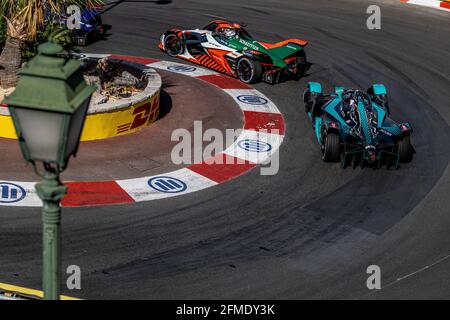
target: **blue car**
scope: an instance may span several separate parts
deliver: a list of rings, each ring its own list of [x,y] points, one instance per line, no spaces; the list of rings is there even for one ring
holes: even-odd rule
[[[414,150],[411,143],[412,126],[407,122],[399,123],[390,118],[387,91],[383,84],[375,84],[366,91],[336,87],[335,92],[328,95],[323,94],[321,83],[309,82],[303,96],[305,110],[310,120],[317,140],[322,152],[322,159],[327,162],[336,162],[340,161],[343,168],[350,165],[354,167],[368,165],[375,167],[385,166],[398,168],[400,162],[409,162],[413,159]]]
[[[80,24],[80,29],[75,31],[76,36],[78,45],[83,46],[89,43],[90,40],[100,37],[104,37],[107,31],[107,27],[103,24],[102,19],[99,12],[95,9],[90,10],[86,9],[81,11],[81,16],[82,18]]]
[[[101,11],[96,8],[89,9],[87,8],[83,8],[80,13],[81,13],[80,29],[74,29],[73,32],[75,38],[78,45],[83,46],[88,44],[95,39],[101,37],[105,36],[110,26],[104,25],[102,21],[101,15]],[[46,19],[49,22],[66,26],[67,24],[67,19],[69,18],[67,14],[61,13],[62,14],[51,15],[47,14]]]

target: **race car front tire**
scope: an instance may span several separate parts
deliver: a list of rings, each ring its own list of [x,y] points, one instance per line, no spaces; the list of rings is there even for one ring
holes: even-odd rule
[[[340,136],[337,134],[333,132],[328,132],[324,131],[322,135],[322,146],[321,144],[322,152],[322,160],[326,162],[336,162],[340,160]]]
[[[311,112],[313,112],[313,116],[321,116],[320,112],[321,110],[322,105],[323,97],[322,93],[312,92],[310,87],[308,84],[308,86],[304,92],[303,96],[303,100],[306,113]]]
[[[166,53],[170,56],[175,57],[184,53],[184,42],[182,38],[181,38],[176,34],[172,32],[168,33],[164,36],[164,48]]]
[[[307,113],[311,111],[313,105],[312,94],[310,88],[308,87],[304,92],[303,96],[303,100],[304,104],[305,112],[307,112]]]
[[[399,161],[403,163],[407,163],[412,161],[414,150],[413,152],[413,148],[411,144],[410,136],[407,136],[397,142],[397,149],[399,156]]]
[[[249,84],[255,83],[260,81],[263,73],[263,69],[259,61],[255,61],[247,57],[242,57],[237,64],[237,74],[239,79],[243,82]]]

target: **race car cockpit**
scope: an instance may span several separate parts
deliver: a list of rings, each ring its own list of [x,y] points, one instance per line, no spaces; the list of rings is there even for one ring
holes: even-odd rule
[[[371,109],[371,107],[372,107],[370,98],[367,94],[362,91],[358,90],[345,90],[342,94],[342,100],[344,104],[351,105],[357,105],[358,102],[362,102],[362,103],[366,109],[367,108]]]
[[[242,38],[248,40],[252,40],[252,36],[243,28],[247,25],[239,23],[234,23],[220,20],[216,20],[207,25],[202,29],[208,30],[213,32],[213,35],[227,39],[230,39],[237,36],[237,37]]]
[[[347,90],[342,93],[342,102],[341,106],[342,110],[346,115],[347,120],[347,124],[354,130],[359,131],[360,125],[361,116],[367,119],[369,125],[376,127],[378,120],[378,116],[377,111],[373,108],[371,100],[369,96],[365,92],[358,90]],[[363,106],[365,108],[363,110],[359,109],[359,106]],[[365,115],[364,116],[360,114],[362,111]]]
[[[230,28],[226,27],[224,28],[220,28],[215,32],[222,37],[229,39],[230,39],[236,36],[237,32],[235,28]]]

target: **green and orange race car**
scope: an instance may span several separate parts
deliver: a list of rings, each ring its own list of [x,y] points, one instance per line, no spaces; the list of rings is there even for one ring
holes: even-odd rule
[[[298,39],[290,39],[273,44],[255,40],[245,29],[245,25],[221,20],[217,20],[210,23],[202,29],[188,30],[171,29],[163,34],[158,47],[172,57],[178,57],[202,65],[219,72],[238,78],[245,83],[254,83],[262,81],[272,84],[278,83],[290,79],[301,79],[307,68],[307,62],[304,48],[309,42]]]

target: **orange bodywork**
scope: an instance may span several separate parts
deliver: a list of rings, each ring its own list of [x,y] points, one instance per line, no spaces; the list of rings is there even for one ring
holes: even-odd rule
[[[259,41],[257,42],[266,48],[267,49],[271,49],[287,45],[290,43],[294,43],[299,45],[301,46],[305,46],[309,43],[307,41],[298,39],[290,39],[286,40],[272,44]]]
[[[226,58],[225,56],[230,52],[225,50],[215,49],[208,48],[207,50],[209,57],[208,58],[213,60],[213,63],[210,62],[205,64],[204,65],[209,68],[214,68],[210,66],[218,65],[215,70],[222,72],[225,72],[229,74],[234,74],[233,70],[232,70],[227,62]],[[223,69],[225,70],[220,70]]]
[[[220,64],[212,58],[210,57],[206,54],[199,54],[201,55],[196,55],[191,58],[180,55],[178,57],[184,60],[200,65],[204,66],[218,72],[227,74],[236,77],[236,76],[230,69],[226,63],[227,62],[223,62],[223,64]]]
[[[230,23],[226,21],[222,20],[216,20],[211,22],[217,24],[216,30],[215,31],[219,30],[221,28],[235,28],[239,29],[242,28],[242,25],[238,23]]]

